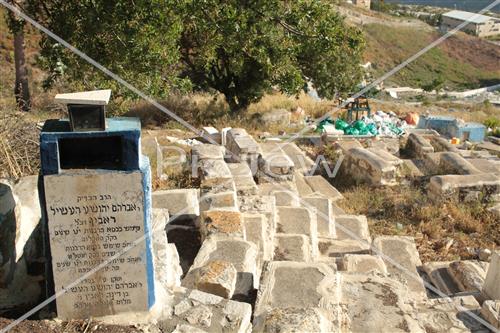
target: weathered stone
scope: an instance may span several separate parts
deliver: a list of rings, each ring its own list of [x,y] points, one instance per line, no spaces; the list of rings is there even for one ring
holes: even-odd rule
[[[461,291],[476,292],[481,291],[486,275],[486,273],[476,262],[468,260],[469,261],[456,261],[449,264],[448,271],[452,277],[459,287]]]
[[[418,305],[418,319],[420,324],[427,332],[488,332],[486,328],[477,320],[480,308],[480,306],[472,296],[459,296],[461,297],[428,299]]]
[[[373,246],[378,249],[377,254],[384,254],[383,258],[386,264],[388,272],[396,279],[400,281],[407,286],[411,296],[416,300],[425,300],[427,297],[426,291],[422,279],[418,274],[417,267],[422,266],[413,238],[409,237],[395,236],[379,236],[373,240]]]
[[[266,216],[260,213],[243,213],[242,215],[246,238],[246,240],[252,242],[256,244],[263,259],[264,257],[264,253],[268,245],[269,239],[266,234],[267,226],[268,222]]]
[[[260,326],[260,322],[264,319],[266,313],[274,309],[298,308],[299,309],[314,308],[333,309],[339,301],[340,295],[338,286],[339,282],[334,269],[329,265],[322,263],[305,263],[282,261],[274,261],[267,264],[264,268],[261,287],[258,293],[254,314],[255,318],[254,322],[256,326]]]
[[[294,178],[297,190],[297,192],[301,198],[302,197],[309,195],[313,193],[313,191],[310,186],[309,186],[305,180],[303,175],[298,172],[295,172]]]
[[[334,143],[334,147],[339,150],[341,150],[344,155],[351,149],[356,148],[363,148],[363,147],[359,141],[355,139],[350,139],[352,140],[339,140]]]
[[[238,196],[239,208],[242,213],[254,213],[263,214],[265,217],[266,226],[265,235],[265,240],[263,244],[264,249],[262,253],[263,260],[269,260],[272,258],[274,249],[273,246],[273,241],[276,230],[276,222],[277,218],[276,213],[275,196],[257,195],[259,196]]]
[[[318,250],[318,240],[316,214],[312,210],[300,207],[277,207],[277,226],[276,230],[278,233],[295,234],[301,234],[309,236],[310,240],[313,257],[317,256]]]
[[[411,133],[408,138],[406,148],[411,152],[413,156],[418,158],[422,158],[428,153],[433,153],[434,149],[428,140],[423,136],[419,134],[413,133]]]
[[[244,163],[229,163],[228,166],[234,179],[235,185],[238,195],[257,195],[258,189],[253,177],[253,173],[247,163],[243,162]]]
[[[277,191],[290,191],[295,193],[297,192],[297,188],[295,183],[290,181],[284,181],[286,182],[267,183],[263,183],[258,185],[258,195],[263,196],[265,196],[272,195],[272,192]]]
[[[434,176],[430,179],[428,195],[435,200],[441,200],[452,199],[462,201],[477,201],[479,198],[486,202],[497,196],[500,192],[500,176],[493,174],[475,174],[471,175],[454,175]]]
[[[398,168],[405,162],[399,158],[395,156],[389,152],[387,150],[373,147],[371,148],[367,148],[367,150],[373,153],[384,160],[397,168]]]
[[[493,173],[500,174],[500,161],[496,160],[496,161],[489,160],[481,158],[472,158],[466,160],[482,173]]]
[[[486,300],[482,305],[481,312],[481,316],[486,320],[496,329],[500,330],[500,300]]]
[[[164,209],[153,209],[152,229],[153,257],[155,273],[155,280],[159,282],[162,285],[169,288],[180,286],[180,278],[183,272],[180,265],[178,252],[174,244],[168,242],[166,230],[166,226],[169,218],[168,210]]]
[[[158,322],[157,326],[163,332],[171,332],[175,330],[185,333],[212,332],[229,332],[246,333],[251,330],[251,314],[252,312],[250,304],[227,300],[221,297],[197,290],[192,290],[184,288],[176,288],[174,291],[172,308],[176,310],[170,312],[168,318],[161,318]]]
[[[350,239],[361,241],[371,242],[371,238],[366,217],[367,216],[361,215],[339,215],[335,217],[336,236],[339,240],[343,240]]]
[[[190,288],[194,287],[194,282],[197,270],[206,265],[212,261],[223,261],[231,263],[237,271],[237,278],[234,297],[243,295],[244,296],[248,295],[254,288],[258,288],[260,274],[258,260],[258,250],[255,244],[241,239],[221,238],[213,236],[204,241],[189,271],[182,281],[182,285]]]
[[[203,212],[201,216],[200,233],[203,240],[214,234],[227,236],[230,237],[239,237],[244,238],[244,230],[241,212],[233,211],[212,210]]]
[[[364,274],[375,273],[387,275],[387,269],[385,264],[383,260],[379,256],[375,256],[363,254],[348,254],[343,257],[342,265],[344,270],[350,273],[360,273]]]
[[[321,333],[334,332],[332,325],[325,315],[325,310],[317,308],[276,308],[262,315],[256,322],[253,328],[253,332],[279,333],[282,332],[312,332]]]
[[[290,261],[307,262],[311,261],[312,255],[311,246],[311,242],[308,236],[299,234],[282,234],[278,233],[275,237],[275,247],[274,256],[273,260],[278,261]]]
[[[228,183],[232,181],[232,176],[230,171],[225,161],[218,159],[216,160],[201,160],[198,164],[198,169],[200,174],[201,182],[201,187],[210,187]]]
[[[283,151],[280,146],[280,143],[272,142],[265,142],[260,144],[262,153],[259,159],[259,170],[257,174],[259,183],[278,181],[293,181],[294,165],[292,161]]]
[[[265,112],[264,113],[260,115],[260,121],[263,125],[267,126],[272,125],[289,126],[290,124],[291,116],[291,112],[285,109],[272,109],[272,110]]]
[[[230,299],[234,292],[236,286],[237,272],[233,265],[229,262],[220,260],[215,260],[207,263],[207,264],[196,271],[194,284],[196,289],[226,298]]]
[[[401,165],[401,161],[395,157],[388,160],[367,149],[361,148],[352,148],[347,153],[341,167],[342,173],[350,177],[358,183],[367,183],[376,186],[389,185],[389,186],[398,184],[398,172],[394,161],[397,159],[398,166]]]
[[[239,128],[233,128],[228,131],[226,137],[226,147],[231,153],[229,156],[229,160],[233,162],[246,162],[252,166],[257,166],[258,157],[260,153],[260,148],[256,141],[247,133],[245,129]]]
[[[430,143],[433,147],[436,152],[448,151],[457,153],[458,149],[447,140],[442,137],[438,136],[433,136],[429,138]]]
[[[217,193],[213,193],[210,191],[204,191],[200,199],[200,211],[217,210],[221,210],[238,211],[237,202],[237,198],[236,191],[228,191]]]
[[[426,263],[422,266],[423,270],[427,275],[434,286],[443,293],[450,296],[459,293],[461,289],[448,270],[450,262],[430,262]]]
[[[213,144],[201,144],[193,146],[191,152],[192,156],[192,160],[195,162],[203,160],[223,160],[225,153],[225,147]]]
[[[408,178],[417,178],[422,177],[425,175],[424,171],[426,171],[419,168],[418,162],[413,160],[407,159],[403,159],[404,164],[402,167],[402,176]]]
[[[449,152],[445,152],[440,154],[440,161],[439,174],[456,174],[461,175],[478,174],[483,173],[475,167],[469,162],[457,153]]]
[[[211,143],[215,143],[220,144],[222,143],[221,133],[215,128],[210,126],[207,126],[202,128],[202,132],[201,136],[207,141]]]
[[[303,205],[307,208],[316,208],[316,214],[318,235],[322,237],[330,237],[335,238],[336,236],[335,217],[333,213],[332,202],[331,200],[320,195],[311,195],[302,198]]]
[[[341,240],[328,238],[319,238],[319,250],[322,257],[327,258],[332,258],[341,257],[348,254],[370,254],[370,244],[363,241],[354,240],[350,239]]]
[[[315,192],[319,192],[324,196],[332,200],[332,202],[343,199],[343,197],[341,193],[327,181],[324,177],[320,176],[306,176],[304,178],[306,182],[311,188]]]
[[[300,205],[300,199],[296,193],[292,191],[274,191],[270,194],[273,195],[276,199],[276,206],[288,206],[299,207]]]
[[[294,164],[294,168],[298,173],[302,174],[306,174],[310,173],[314,166],[314,161],[309,158],[295,143],[291,142],[287,142],[283,144],[282,143],[281,148],[284,152]]]
[[[167,209],[170,216],[174,221],[183,221],[187,220],[194,221],[200,216],[199,203],[199,189],[175,189],[173,190],[166,190],[156,191],[152,193],[153,208],[158,208]]]
[[[484,283],[482,291],[488,299],[500,300],[500,290],[499,286],[500,276],[500,251],[494,251],[491,257],[490,263]]]
[[[14,185],[5,180],[0,180],[0,316],[16,316],[29,310],[35,306],[43,295],[45,269],[46,265],[45,250],[43,244],[43,227],[41,223],[41,211],[38,193],[38,176],[21,177]]]
[[[416,310],[408,304],[408,299],[406,296],[405,288],[401,283],[390,278],[376,275],[354,274],[349,274],[341,273],[341,293],[342,297],[340,305],[342,309],[341,316],[341,332],[424,332],[415,318],[417,317]]]

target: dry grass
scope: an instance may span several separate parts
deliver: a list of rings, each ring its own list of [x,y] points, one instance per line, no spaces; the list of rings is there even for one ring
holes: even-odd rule
[[[482,205],[478,203],[469,204],[453,202],[434,203],[426,195],[422,189],[402,186],[391,188],[375,188],[365,185],[356,187],[347,188],[343,193],[346,199],[341,203],[343,209],[352,214],[362,214],[367,216],[372,235],[406,235],[415,237],[420,256],[424,262],[431,261],[466,259],[471,259],[475,257],[467,248],[487,248],[492,249],[500,247],[500,230],[498,226],[498,219]]]

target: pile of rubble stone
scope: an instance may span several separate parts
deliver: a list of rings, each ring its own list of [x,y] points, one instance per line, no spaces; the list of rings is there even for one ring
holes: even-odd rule
[[[153,240],[155,275],[166,291],[170,300],[162,316],[154,325],[165,332],[444,332],[486,332],[500,329],[500,251],[495,251],[483,261],[430,262],[422,265],[413,238],[381,235],[372,239],[365,216],[347,214],[336,204],[344,197],[324,177],[308,173],[315,164],[294,143],[258,142],[243,129],[231,129],[225,133],[223,145],[203,144],[193,146],[191,159],[195,161],[200,188],[164,190],[153,193],[154,223]],[[365,148],[357,142],[339,142],[338,147],[344,154],[343,173],[375,185],[394,185],[409,174],[402,171],[413,162],[415,174],[430,166],[456,173],[452,175],[435,175],[430,178],[432,194],[471,198],[477,192],[498,198],[499,181],[496,159],[470,152],[455,151],[442,140],[411,133],[407,145],[416,156],[412,159],[401,159],[394,154],[394,144],[382,143]],[[4,182],[1,188],[1,213],[17,212],[11,229],[2,228],[1,240],[8,239],[10,244],[1,243],[0,309],[7,303],[6,291],[13,295],[20,281],[39,281],[39,273],[27,272],[25,280],[12,278],[8,273],[12,265],[26,265],[41,259],[36,254],[36,239],[28,239],[23,235],[32,233],[42,214],[34,208],[37,204],[21,200],[26,189]],[[199,235],[201,246],[193,259],[173,244],[177,239],[166,239],[177,230],[188,230]],[[35,225],[20,226],[24,221],[36,221]],[[34,297],[27,295],[22,302],[34,301]],[[36,189],[36,177],[31,177],[31,185]]]
[[[441,332],[445,331],[484,332],[499,326],[500,253],[494,252],[490,263],[483,261],[433,262],[422,265],[413,239],[409,237],[383,236],[372,239],[365,216],[346,214],[336,203],[344,198],[323,176],[310,176],[307,171],[315,164],[295,145],[272,142],[257,143],[244,129],[230,129],[224,146],[206,144],[193,146],[192,159],[197,159],[201,188],[153,192],[154,207],[169,210],[172,219],[169,228],[191,228],[199,232],[202,246],[181,281],[182,287],[238,301],[254,304],[253,310],[242,307],[238,317],[233,320],[235,331],[276,332],[290,331],[339,332]],[[396,184],[398,170],[405,162],[381,147],[364,148],[359,144],[348,145],[340,143],[353,176],[370,172],[367,179],[375,185]],[[191,330],[200,329],[207,332],[219,329],[220,319],[212,307],[202,303],[187,304],[184,298],[175,308],[175,314],[196,311],[199,321],[186,319]],[[407,145],[412,145],[415,139],[421,140],[423,136],[411,135]],[[445,154],[442,158],[446,165],[454,164]],[[485,185],[489,176],[480,174]],[[180,213],[179,206],[190,207]],[[414,151],[426,150],[419,145]]]

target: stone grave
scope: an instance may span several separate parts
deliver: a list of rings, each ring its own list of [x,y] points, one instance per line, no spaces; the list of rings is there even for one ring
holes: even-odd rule
[[[84,117],[97,117],[96,107],[103,107],[109,98],[109,93],[94,94],[88,99],[82,99],[83,93],[79,93],[79,99],[73,100],[71,94],[64,94],[62,101],[68,105],[70,120],[52,120],[45,123],[40,139],[45,208],[47,216],[53,278],[58,317],[64,319],[75,319],[103,316],[135,311],[148,311],[155,302],[154,279],[150,233],[151,217],[151,182],[149,160],[140,154],[140,122],[134,118],[114,118],[104,119],[104,128],[97,128],[87,123]],[[76,104],[80,113],[72,113],[72,107]]]

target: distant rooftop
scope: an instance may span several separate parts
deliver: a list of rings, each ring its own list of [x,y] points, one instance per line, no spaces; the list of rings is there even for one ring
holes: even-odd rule
[[[444,16],[455,19],[465,21],[469,21],[472,23],[479,24],[484,23],[491,20],[499,20],[499,19],[489,16],[479,14],[475,13],[457,10],[452,10],[442,15]]]

